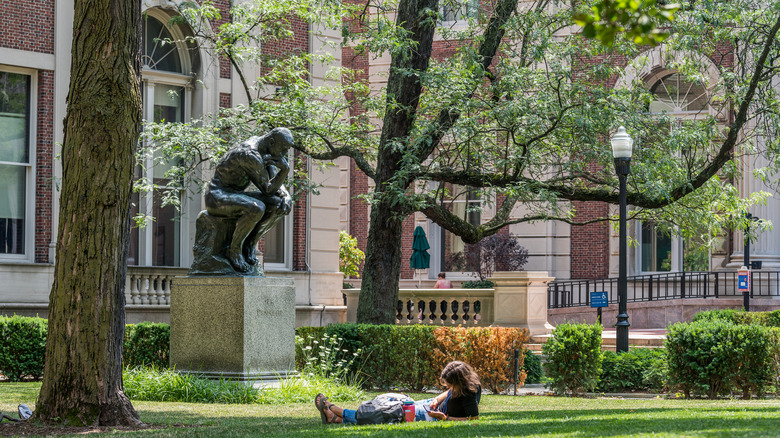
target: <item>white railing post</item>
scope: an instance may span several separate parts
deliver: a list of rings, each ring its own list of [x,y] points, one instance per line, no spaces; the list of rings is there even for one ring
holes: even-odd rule
[[[130,279],[130,293],[131,297],[130,302],[132,304],[140,304],[139,291],[139,277],[134,274],[129,275]]]

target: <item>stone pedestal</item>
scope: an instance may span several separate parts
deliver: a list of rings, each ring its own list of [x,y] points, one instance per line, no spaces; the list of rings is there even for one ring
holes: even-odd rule
[[[171,365],[176,371],[202,374],[214,378],[220,377],[250,382],[273,381],[284,378],[295,372],[295,289],[293,280],[289,278],[245,277],[189,277],[178,277],[172,282],[170,312],[171,316],[170,359]]]
[[[487,278],[494,283],[495,292],[494,296],[495,316],[493,325],[504,327],[514,327],[527,328],[532,336],[550,333],[554,327],[547,322],[547,284],[555,279],[548,276],[547,272],[519,271],[521,272],[495,272],[493,277]]]

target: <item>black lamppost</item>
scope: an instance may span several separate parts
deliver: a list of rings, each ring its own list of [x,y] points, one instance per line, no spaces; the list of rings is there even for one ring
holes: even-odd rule
[[[627,217],[626,184],[627,177],[630,172],[630,161],[632,153],[633,139],[626,133],[625,128],[621,126],[611,140],[616,173],[619,179],[619,258],[618,297],[618,311],[616,327],[616,352],[627,352],[629,340],[629,325],[627,311],[627,236],[626,223]]]

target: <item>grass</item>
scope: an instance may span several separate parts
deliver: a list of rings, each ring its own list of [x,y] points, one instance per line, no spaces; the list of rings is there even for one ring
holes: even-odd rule
[[[482,399],[480,420],[466,423],[455,422],[365,426],[322,425],[312,402],[271,405],[254,404],[249,405],[176,403],[133,401],[142,421],[157,425],[177,425],[194,426],[112,433],[111,436],[156,437],[350,437],[375,435],[405,437],[454,437],[503,436],[579,437],[678,436],[694,437],[777,436],[780,419],[780,400],[716,400],[616,399],[590,399],[530,396],[522,397],[485,395]],[[18,403],[25,403],[32,407],[41,383],[1,383],[0,388],[0,410],[14,412]]]

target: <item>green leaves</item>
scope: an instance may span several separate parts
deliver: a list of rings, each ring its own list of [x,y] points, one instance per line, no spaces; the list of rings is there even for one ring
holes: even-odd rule
[[[597,385],[602,366],[601,337],[602,326],[598,324],[594,325],[580,324],[559,324],[552,333],[552,337],[543,345],[543,354],[547,356],[546,375],[551,379],[550,388],[558,394],[567,394],[580,395],[588,391],[593,391]]]
[[[351,236],[345,231],[341,230],[339,236],[339,271],[343,273],[345,277],[351,277],[360,278],[359,268],[365,258],[365,254],[358,247],[357,239]]]
[[[674,19],[674,13],[680,9],[679,3],[660,3],[656,0],[597,0],[588,12],[576,14],[573,21],[582,28],[582,35],[590,39],[595,39],[607,46],[612,46],[619,34],[636,44],[655,46],[662,43],[670,34],[662,29]]]

